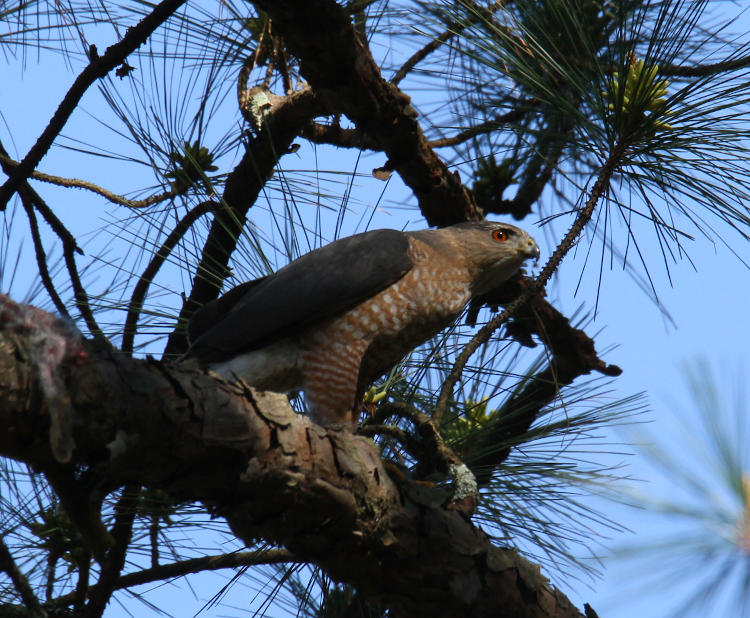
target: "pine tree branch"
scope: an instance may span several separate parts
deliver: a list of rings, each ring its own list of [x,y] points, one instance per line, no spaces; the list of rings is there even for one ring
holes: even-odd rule
[[[430,225],[441,226],[481,218],[469,191],[462,184],[457,174],[452,173],[428,144],[408,96],[383,78],[367,47],[344,11],[334,0],[257,0],[254,4],[267,12],[286,42],[289,50],[300,60],[300,71],[317,93],[324,98],[332,111],[346,114],[361,132],[381,144],[388,157],[385,167],[396,170],[408,186],[414,191],[423,214]]]
[[[336,580],[352,584],[367,598],[385,602],[394,616],[477,616],[581,617],[580,613],[538,573],[538,569],[511,550],[494,547],[489,538],[462,515],[443,503],[444,492],[408,482],[394,484],[383,467],[377,448],[365,438],[322,428],[291,410],[285,397],[256,391],[242,384],[227,384],[184,364],[170,366],[150,360],[136,360],[105,348],[91,348],[86,363],[64,363],[56,367],[70,399],[75,445],[72,462],[106,488],[131,483],[162,489],[178,499],[210,504],[213,514],[225,517],[235,535],[249,544],[262,537],[268,544],[284,546],[301,560],[315,562]],[[0,428],[0,454],[34,465],[56,466],[48,437],[38,429],[49,425],[48,411],[37,380],[34,356],[24,352],[30,336],[22,331],[26,310],[4,297],[0,309]]]
[[[480,346],[488,342],[493,333],[512,317],[517,315],[529,302],[532,298],[539,295],[591,218],[597,203],[608,192],[609,182],[622,152],[622,148],[615,144],[609,156],[600,169],[597,179],[584,206],[578,213],[573,223],[540,273],[527,287],[523,288],[518,296],[507,304],[505,309],[481,328],[466,345],[456,359],[441,388],[433,417],[438,427],[447,408],[450,397],[469,359]]]

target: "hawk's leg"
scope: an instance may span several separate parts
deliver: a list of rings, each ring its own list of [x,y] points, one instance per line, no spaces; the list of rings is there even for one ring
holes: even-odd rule
[[[312,416],[315,421],[327,426],[338,424],[352,424],[356,422],[357,379],[362,358],[369,344],[361,339],[347,342],[325,340],[316,337],[317,345],[304,351],[304,386],[305,396]]]

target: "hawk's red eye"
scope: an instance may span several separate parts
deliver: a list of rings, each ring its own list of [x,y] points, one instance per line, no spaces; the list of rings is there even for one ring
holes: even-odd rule
[[[503,242],[507,240],[508,239],[508,235],[505,231],[501,230],[494,230],[492,234],[493,239],[499,242]]]

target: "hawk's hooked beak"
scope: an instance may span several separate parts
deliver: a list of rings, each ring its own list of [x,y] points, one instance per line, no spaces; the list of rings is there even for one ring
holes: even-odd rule
[[[528,259],[533,258],[534,260],[538,260],[540,256],[540,250],[537,244],[532,238],[528,238],[525,243],[518,248],[518,250],[524,257]]]

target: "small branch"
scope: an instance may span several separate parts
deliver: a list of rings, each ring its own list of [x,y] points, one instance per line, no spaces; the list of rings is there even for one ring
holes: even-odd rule
[[[127,30],[122,40],[109,47],[103,56],[99,57],[93,47],[90,56],[90,62],[78,76],[66,94],[46,127],[34,145],[21,162],[10,177],[0,188],[0,210],[5,208],[8,201],[31,174],[45,155],[75,109],[88,88],[97,80],[103,78],[113,69],[122,63],[128,55],[134,51],[149,38],[156,28],[166,21],[186,0],[164,0],[136,25]]]
[[[145,297],[149,287],[155,276],[174,248],[184,235],[199,218],[213,209],[215,205],[212,201],[204,201],[193,208],[181,219],[167,237],[146,268],[136,284],[129,305],[124,330],[121,349],[128,354],[132,354],[138,319],[140,315]]]
[[[0,538],[0,570],[6,573],[11,580],[15,588],[18,592],[24,604],[29,611],[29,615],[33,618],[46,618],[47,614],[34,593],[32,588],[28,580],[18,568],[7,546],[2,538]]]
[[[451,27],[440,34],[411,56],[389,81],[394,85],[398,85],[414,67],[428,55],[434,51],[441,45],[451,38],[458,35],[464,29],[468,26],[468,23],[463,23],[454,22]]]
[[[394,425],[389,425],[368,423],[359,427],[356,433],[369,437],[382,436],[386,436],[391,438],[397,442],[411,455],[417,460],[420,460],[422,456],[422,447],[414,437],[412,433]]]
[[[107,551],[111,546],[113,541],[101,519],[101,497],[92,495],[90,491],[75,478],[71,468],[57,465],[47,465],[40,468],[44,473],[46,479],[59,499],[66,516],[74,526],[81,538],[85,547],[97,561],[103,562]]]
[[[169,579],[193,573],[246,566],[284,563],[297,561],[296,555],[285,549],[270,549],[248,552],[239,552],[228,554],[195,558],[155,567],[138,572],[124,575],[118,581],[116,588],[120,589],[160,580]]]
[[[52,281],[47,264],[47,257],[43,245],[34,209],[25,191],[21,191],[21,201],[28,218],[35,251],[35,255],[41,280],[57,311],[64,317],[71,321],[73,320],[68,312],[67,308],[58,294]]]
[[[421,439],[421,443],[414,442],[413,438],[405,439],[403,443],[418,460],[417,477],[423,478],[436,471],[447,473],[452,465],[458,465],[462,463],[460,459],[444,442],[435,422],[432,417],[408,403],[399,401],[390,401],[381,405],[377,410],[373,418],[376,423],[381,423],[390,416],[396,416],[407,419],[413,423]],[[368,428],[375,429],[383,425],[364,425],[365,434]],[[390,431],[386,425],[386,433],[396,436],[398,435]]]
[[[79,188],[91,191],[100,195],[112,202],[118,204],[131,208],[143,208],[177,196],[176,192],[170,191],[159,194],[140,200],[130,200],[88,181],[72,178],[68,178],[51,175],[34,170],[28,177],[59,186],[71,188]],[[20,163],[0,153],[0,162],[12,168],[17,168]]]
[[[170,579],[190,574],[222,569],[267,564],[276,564],[297,561],[296,556],[290,551],[283,549],[271,549],[249,552],[238,552],[227,554],[189,559],[169,564],[162,565],[123,575],[118,578],[114,589],[118,590],[148,583]],[[50,607],[61,607],[71,604],[74,599],[74,593],[69,593],[53,600],[46,605]],[[90,588],[92,593],[96,591],[98,584]]]
[[[319,99],[309,88],[275,100],[276,106],[264,119],[264,123],[257,135],[251,138],[241,161],[227,177],[220,208],[217,208],[194,277],[190,294],[183,304],[175,330],[170,334],[164,353],[165,357],[175,356],[183,353],[188,346],[185,325],[194,312],[202,305],[218,297],[222,284],[228,273],[228,263],[240,237],[249,210],[254,204],[281,157],[288,152],[293,141],[299,134],[302,128],[327,110]]]
[[[467,141],[472,138],[477,136],[489,133],[502,125],[507,123],[520,121],[528,112],[530,108],[521,106],[493,119],[468,128],[451,137],[437,139],[429,141],[428,144],[433,148],[437,148],[457,145]],[[523,105],[523,103],[518,104]]]
[[[68,230],[42,198],[25,180],[19,188],[24,206],[29,217],[33,237],[36,219],[28,209],[31,205],[38,211],[62,241],[64,258],[74,292],[77,306],[93,336],[104,336],[90,308],[88,298],[79,276],[74,253],[83,253],[72,234]],[[0,143],[0,154],[7,157],[7,153]],[[7,173],[7,163],[0,160],[0,164]],[[57,301],[51,292],[52,300],[60,311]],[[40,274],[44,282],[44,272],[40,266]],[[44,285],[53,285],[48,275],[49,282]],[[66,308],[62,315],[69,315]],[[38,253],[39,249],[35,240],[35,246]],[[38,226],[36,232],[38,236]]]
[[[86,551],[86,555],[78,561],[78,578],[75,589],[72,594],[72,604],[77,610],[81,610],[85,604],[85,600],[88,594],[89,588],[90,564],[90,554]]]
[[[364,134],[356,128],[352,129],[346,129],[341,127],[338,123],[333,124],[311,123],[303,128],[300,135],[311,142],[318,144],[328,144],[343,148],[352,148],[365,149],[375,151],[382,151],[384,147],[374,139]]]
[[[81,249],[77,246],[76,240],[62,223],[46,205],[41,198],[31,186],[26,182],[23,188],[27,191],[31,201],[56,234],[60,237],[63,242],[67,242],[72,244],[78,253],[83,253]],[[0,166],[5,174],[9,176],[13,172],[6,160],[11,160],[1,141],[0,143]]]
[[[70,247],[70,250],[80,255],[84,254],[83,250],[79,247],[75,238],[36,191],[27,183],[26,183],[22,190],[27,191],[35,208],[60,239],[64,246]]]
[[[104,335],[97,322],[90,305],[88,296],[80,279],[75,259],[74,251],[69,243],[63,242],[63,255],[74,292],[76,306],[81,313],[92,336],[104,338]]]
[[[131,539],[133,522],[136,515],[138,498],[141,490],[140,485],[131,483],[124,486],[122,493],[115,507],[115,520],[111,533],[115,543],[108,553],[97,584],[91,591],[86,615],[93,618],[98,618],[102,615],[119,579]]]
[[[442,386],[433,417],[435,424],[439,426],[455,386],[462,374],[463,369],[471,356],[480,346],[485,344],[497,329],[529,302],[531,298],[541,292],[590,219],[598,200],[605,195],[616,163],[620,155],[620,148],[615,146],[600,171],[586,204],[578,213],[574,222],[540,273],[527,288],[500,313],[493,318],[476,333],[460,353]]]
[[[472,18],[461,22],[457,21],[450,23],[448,28],[411,56],[389,81],[396,86],[416,65],[434,51],[441,45],[452,38],[461,34],[465,29],[479,20],[481,16],[491,15],[493,11],[497,10],[505,4],[505,0],[500,0],[492,3],[487,9],[476,6],[472,2],[472,8],[476,13]]]
[[[717,73],[734,71],[750,67],[750,57],[742,57],[710,64],[701,64],[689,66],[670,65],[659,65],[659,72],[665,75],[681,77],[702,77],[712,75]]]

